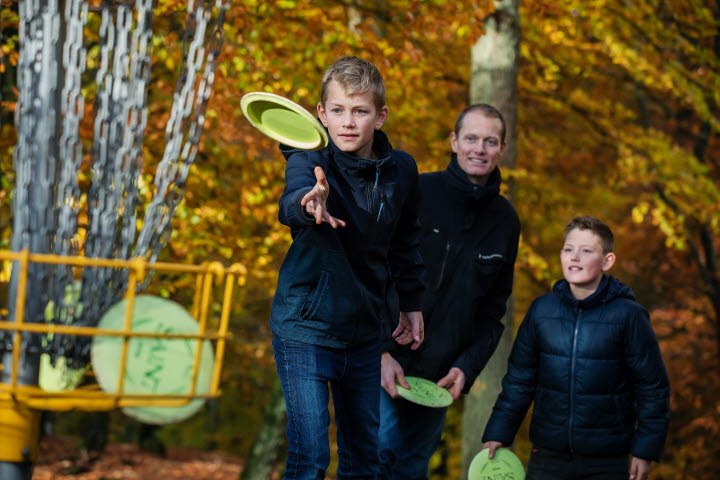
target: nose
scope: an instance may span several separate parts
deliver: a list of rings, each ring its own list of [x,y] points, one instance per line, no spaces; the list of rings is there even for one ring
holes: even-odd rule
[[[355,126],[355,120],[353,116],[352,112],[348,111],[349,112],[345,112],[342,118],[342,126],[346,128],[354,128]]]

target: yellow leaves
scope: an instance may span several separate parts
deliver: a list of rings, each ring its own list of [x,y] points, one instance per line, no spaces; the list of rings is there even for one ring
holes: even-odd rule
[[[632,218],[635,223],[642,223],[650,210],[650,205],[648,201],[643,201],[636,205],[632,208]]]
[[[278,0],[280,1],[276,1],[276,5],[281,9],[292,9],[296,8],[297,4],[297,2],[296,1],[288,0]]]

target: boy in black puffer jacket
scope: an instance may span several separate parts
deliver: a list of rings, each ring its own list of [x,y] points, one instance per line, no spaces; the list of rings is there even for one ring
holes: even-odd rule
[[[536,299],[531,306],[517,335],[503,382],[503,390],[497,400],[483,437],[491,459],[498,447],[510,445],[530,405],[534,402],[529,438],[533,443],[527,479],[586,479],[621,480],[630,479],[647,480],[652,460],[659,460],[669,425],[669,382],[657,341],[646,310],[635,300],[630,288],[607,274],[614,262],[613,236],[608,226],[593,217],[583,216],[573,218],[566,227],[564,244],[560,256],[564,279],[554,285],[553,292]],[[632,459],[628,468],[628,454]]]

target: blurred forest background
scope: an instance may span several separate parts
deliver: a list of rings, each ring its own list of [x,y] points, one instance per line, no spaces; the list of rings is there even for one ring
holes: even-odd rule
[[[517,155],[515,167],[502,172],[512,185],[514,203],[522,222],[522,246],[516,269],[514,322],[518,325],[532,299],[546,292],[560,276],[558,256],[564,224],[575,214],[591,214],[608,222],[616,233],[618,261],[613,273],[631,286],[650,313],[672,381],[672,422],[664,459],[654,470],[652,479],[716,479],[720,474],[720,220],[720,5],[716,0],[529,0],[520,4],[520,61],[518,74]],[[160,257],[165,261],[243,263],[248,271],[233,305],[232,340],[226,354],[222,397],[188,421],[154,430],[154,437],[164,445],[213,450],[248,456],[275,382],[268,318],[278,269],[290,240],[289,231],[277,222],[277,201],[282,193],[284,164],[276,144],[263,136],[242,117],[239,99],[247,91],[266,91],[286,96],[314,112],[322,73],[338,54],[354,54],[375,62],[386,79],[390,116],[385,128],[394,146],[413,154],[422,173],[446,167],[450,151],[449,137],[457,112],[469,103],[470,51],[494,10],[494,2],[455,0],[250,0],[233,2],[226,18],[225,39],[198,159],[189,176],[185,199],[176,212],[171,240]],[[152,73],[141,193],[150,199],[153,173],[165,147],[164,132],[176,77],[186,1],[157,0]],[[12,153],[15,142],[13,114],[17,90],[17,3],[2,1],[2,28],[0,168],[0,248],[8,248],[13,218],[10,205],[14,179]],[[433,479],[460,478],[462,401],[453,406],[441,449],[433,459]],[[111,414],[109,442],[121,442],[140,427],[118,413]],[[56,414],[55,433],[78,434],[84,414]],[[181,299],[192,295],[192,286],[179,281],[164,286],[166,297]],[[92,89],[99,51],[88,46],[87,89]],[[83,136],[92,139],[92,104],[87,102]],[[520,432],[517,453],[527,459],[527,432]],[[89,14],[88,30],[97,31],[98,16]]]

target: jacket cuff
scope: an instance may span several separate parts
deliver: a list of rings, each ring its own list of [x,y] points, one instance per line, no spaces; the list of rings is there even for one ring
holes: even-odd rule
[[[307,213],[306,209],[301,204],[302,199],[313,187],[307,187],[297,191],[294,195],[292,199],[292,205],[293,205],[298,219],[308,224],[315,223],[315,218]]]
[[[407,312],[422,311],[422,300],[423,294],[422,290],[415,292],[399,292],[400,302],[400,312]]]

